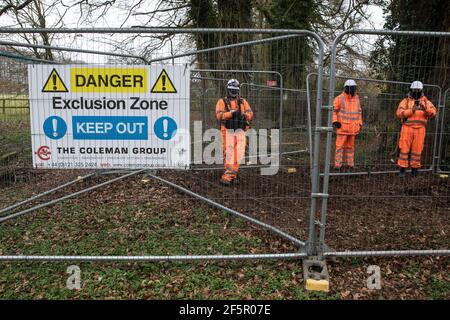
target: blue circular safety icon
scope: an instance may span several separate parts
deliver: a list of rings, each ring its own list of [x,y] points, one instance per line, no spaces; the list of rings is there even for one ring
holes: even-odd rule
[[[156,136],[160,139],[165,140],[169,140],[173,138],[176,133],[177,127],[177,125],[174,119],[170,118],[171,117],[163,116],[165,117],[161,117],[155,121],[154,128],[154,132]]]
[[[43,127],[45,135],[51,139],[57,140],[60,139],[66,134],[67,130],[67,125],[65,121],[60,117],[56,116],[51,116],[44,121]]]

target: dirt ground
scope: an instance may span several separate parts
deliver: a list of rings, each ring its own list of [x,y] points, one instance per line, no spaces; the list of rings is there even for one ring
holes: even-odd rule
[[[450,205],[449,181],[426,173],[416,177],[400,178],[394,175],[381,175],[346,177],[331,177],[329,207],[326,242],[329,247],[336,251],[353,250],[427,249],[449,249]],[[276,176],[261,176],[258,168],[242,168],[241,173],[241,184],[230,187],[222,187],[217,182],[223,170],[197,170],[191,171],[153,172],[158,175],[229,207],[276,226],[306,241],[310,202],[309,197],[310,187],[309,172],[298,166],[288,164],[282,167]],[[322,298],[336,297],[343,299],[399,299],[450,298],[449,257],[415,257],[411,258],[353,258],[328,260],[332,292]],[[194,208],[205,208],[222,227],[221,229],[236,235],[243,234],[262,239],[262,248],[248,248],[250,252],[294,252],[296,248],[278,237],[248,224],[232,225],[233,218],[207,206],[203,203],[156,181],[142,183],[142,174],[107,186],[71,201],[81,206],[87,214],[102,204],[114,205],[119,208],[132,204],[137,206],[150,202],[175,216],[162,225],[174,224],[189,229]],[[63,171],[53,170],[19,176],[14,185],[4,188],[0,196],[2,207],[86,173],[82,171]],[[42,199],[38,203],[108,180],[112,176],[99,176],[84,182],[79,183]],[[382,290],[369,290],[366,285],[368,265],[379,265],[382,273]],[[39,214],[40,219],[52,216],[52,208],[31,214],[25,221],[30,221]],[[296,272],[291,285],[303,285],[302,272]],[[277,262],[277,268],[292,268],[292,262]],[[278,298],[299,298],[286,292]],[[11,243],[10,249],[14,250],[15,244]],[[192,251],[185,254],[201,254]],[[12,221],[7,227],[16,225]],[[135,241],[128,236],[127,241]]]
[[[401,178],[394,174],[388,174],[365,176],[335,176],[330,178],[329,201],[328,208],[326,242],[332,248],[339,251],[348,250],[375,250],[438,249],[448,248],[450,243],[450,191],[449,179],[443,179],[428,173],[423,173],[416,177],[408,176]],[[219,186],[218,181],[222,173],[220,169],[210,172],[199,171],[192,173],[163,174],[166,178],[234,209],[240,211],[277,226],[295,235],[301,239],[305,239],[310,210],[309,187],[309,173],[298,166],[287,165],[282,167],[276,176],[261,176],[257,169],[242,169],[241,174],[241,184],[231,188]],[[290,173],[289,168],[296,168],[296,173]]]

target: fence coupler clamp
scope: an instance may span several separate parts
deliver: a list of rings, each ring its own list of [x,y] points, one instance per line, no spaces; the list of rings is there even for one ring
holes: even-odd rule
[[[314,224],[319,226],[322,227],[325,225],[320,222],[322,221],[316,220],[315,219]]]
[[[332,127],[315,127],[314,131],[315,130],[317,132],[332,132],[334,128]]]
[[[314,198],[323,198],[327,199],[329,198],[329,194],[323,193],[311,193],[311,196]]]

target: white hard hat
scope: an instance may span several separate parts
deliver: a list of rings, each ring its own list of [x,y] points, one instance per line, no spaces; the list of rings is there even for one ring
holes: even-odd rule
[[[356,82],[354,80],[350,79],[349,79],[345,82],[344,87],[351,86],[357,86]]]
[[[410,87],[410,89],[414,89],[423,90],[423,83],[420,81],[416,81],[412,82],[412,83]]]
[[[236,79],[230,79],[227,83],[227,89],[235,89],[239,90],[240,86],[239,81]]]

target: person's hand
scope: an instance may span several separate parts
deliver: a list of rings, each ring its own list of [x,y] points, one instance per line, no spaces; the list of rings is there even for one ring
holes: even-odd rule
[[[336,121],[337,122],[333,122],[333,127],[336,129],[342,128],[340,127],[342,126],[340,122]]]

